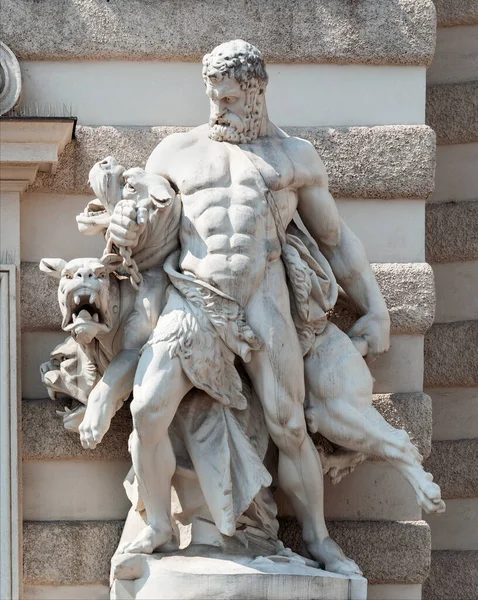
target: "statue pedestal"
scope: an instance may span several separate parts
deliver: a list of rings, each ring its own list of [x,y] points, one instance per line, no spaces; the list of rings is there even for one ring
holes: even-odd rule
[[[169,555],[162,554],[146,555],[116,555],[112,561],[112,579],[111,600],[203,600],[207,598],[218,600],[303,600],[367,600],[367,580],[358,576],[347,577],[324,571],[308,565],[312,562],[295,555],[290,556],[254,557],[235,556],[212,550],[205,555],[194,555],[185,551]]]

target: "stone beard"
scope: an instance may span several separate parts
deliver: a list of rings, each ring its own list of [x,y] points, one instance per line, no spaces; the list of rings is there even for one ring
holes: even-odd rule
[[[246,83],[242,83],[241,88],[246,92],[246,102],[247,116],[241,117],[230,111],[228,111],[219,117],[213,116],[209,119],[209,136],[213,141],[236,143],[248,143],[258,138],[261,130],[264,113],[265,86],[261,86],[257,81],[252,80]]]

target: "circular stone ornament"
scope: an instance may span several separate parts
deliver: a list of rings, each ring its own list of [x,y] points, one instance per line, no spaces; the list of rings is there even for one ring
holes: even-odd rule
[[[0,116],[12,109],[17,103],[19,99],[21,91],[21,73],[18,60],[8,46],[0,41]]]

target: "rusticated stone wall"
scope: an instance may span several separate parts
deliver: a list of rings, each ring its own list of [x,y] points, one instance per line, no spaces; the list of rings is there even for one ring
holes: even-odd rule
[[[437,161],[436,188],[426,207],[426,256],[434,271],[436,286],[436,322],[425,336],[425,386],[433,404],[433,432],[432,451],[427,463],[441,487],[447,504],[447,512],[440,518],[426,518],[432,533],[432,551],[431,574],[424,586],[424,599],[429,600],[469,600],[478,597],[478,277],[478,2],[472,1],[436,0],[438,23],[436,55],[427,76],[427,123],[435,130],[437,137]]]
[[[54,288],[35,267],[42,256],[71,257],[101,253],[101,241],[80,236],[73,218],[92,196],[86,178],[94,161],[113,153],[124,165],[142,164],[160,139],[181,127],[207,121],[207,105],[201,93],[200,57],[217,43],[241,36],[260,46],[271,66],[269,115],[288,131],[312,141],[324,160],[341,214],[363,241],[392,315],[392,349],[373,365],[375,404],[395,425],[406,428],[426,457],[431,443],[431,398],[423,393],[424,337],[434,318],[434,290],[431,269],[425,262],[425,201],[434,189],[435,134],[425,123],[425,75],[434,53],[436,26],[434,4],[429,0],[356,0],[239,1],[227,4],[214,0],[155,3],[147,0],[29,2],[25,0],[2,0],[2,36],[21,61],[25,81],[23,106],[36,103],[68,104],[79,121],[75,140],[65,149],[54,175],[40,174],[21,202],[22,330],[24,554],[25,598],[107,598],[108,565],[128,507],[120,483],[130,464],[126,444],[131,422],[125,408],[98,449],[89,453],[81,448],[76,438],[65,432],[54,410],[62,407],[47,399],[38,374],[38,366],[65,334],[60,331]],[[336,487],[326,484],[326,512],[333,535],[362,566],[370,582],[369,600],[417,600],[430,567],[430,531],[408,486],[392,468],[379,461],[368,461]],[[299,550],[299,530],[286,500],[279,497],[281,525],[287,543]]]

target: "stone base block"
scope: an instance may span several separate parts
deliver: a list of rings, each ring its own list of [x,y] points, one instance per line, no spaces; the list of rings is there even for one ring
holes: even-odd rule
[[[310,562],[296,555],[251,558],[227,555],[218,551],[205,556],[180,554],[172,555],[116,555],[112,562],[113,584],[111,590],[111,600],[197,600],[207,598],[218,600],[265,600],[284,600],[293,598],[297,600],[367,600],[367,580],[358,576],[346,577],[310,566]]]

